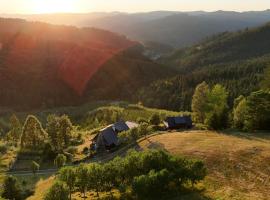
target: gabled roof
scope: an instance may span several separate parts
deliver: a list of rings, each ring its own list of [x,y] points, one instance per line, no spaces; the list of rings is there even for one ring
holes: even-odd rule
[[[111,128],[113,127],[108,127],[108,128],[104,130],[101,132],[100,133],[99,138],[102,138],[105,143],[106,146],[109,146],[113,144],[116,145],[118,145],[118,140],[117,135],[113,129]]]
[[[129,130],[129,128],[125,122],[123,121],[118,121],[120,122],[116,122],[116,123],[112,125],[112,127],[115,131],[120,132]]]
[[[190,116],[178,116],[176,117],[168,117],[167,116],[165,125],[168,127],[174,127],[184,125],[192,126],[192,121]]]
[[[112,124],[100,130],[100,132],[91,140],[96,142],[98,146],[106,145],[104,146],[118,145],[118,139],[117,134],[120,132],[127,131],[127,130],[135,128],[139,126],[137,123],[126,121],[128,122],[120,121],[113,124]]]

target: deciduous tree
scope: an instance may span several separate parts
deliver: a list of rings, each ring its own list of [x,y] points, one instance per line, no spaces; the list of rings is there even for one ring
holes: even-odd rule
[[[59,181],[55,182],[51,188],[50,188],[48,192],[45,196],[44,200],[68,200],[69,198],[69,192],[67,186],[62,182]]]
[[[203,82],[197,86],[195,90],[194,94],[192,98],[192,106],[191,104],[192,111],[194,115],[194,121],[198,123],[204,123],[206,112],[206,108],[209,91],[209,87],[206,82]]]

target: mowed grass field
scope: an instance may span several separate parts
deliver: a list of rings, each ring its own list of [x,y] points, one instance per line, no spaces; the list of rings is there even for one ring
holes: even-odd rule
[[[150,149],[154,148],[163,149],[175,155],[187,156],[204,160],[208,170],[208,174],[201,187],[203,188],[203,194],[207,199],[224,200],[270,200],[270,134],[259,134],[235,133],[222,133],[207,131],[186,131],[184,132],[174,132],[157,135],[139,143],[139,146],[143,149]],[[197,198],[190,197],[186,199],[195,199]]]

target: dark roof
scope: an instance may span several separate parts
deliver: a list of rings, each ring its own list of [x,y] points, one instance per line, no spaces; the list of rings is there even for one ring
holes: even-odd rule
[[[115,131],[111,128],[113,127],[107,127],[109,128],[105,129],[101,132],[100,133],[98,137],[98,141],[99,139],[103,139],[103,140],[106,146],[109,146],[113,144],[115,145],[119,145],[118,144],[117,132],[116,134]]]
[[[112,127],[115,131],[120,132],[129,130],[129,128],[125,122],[123,121],[118,121],[120,122],[116,122],[116,123],[112,125]]]
[[[138,124],[133,122],[128,122],[120,121],[113,124],[112,124],[108,126],[103,129],[101,129],[99,133],[91,140],[94,141],[95,141],[98,146],[101,146],[106,145],[104,146],[118,145],[118,139],[117,134],[120,132],[126,131],[130,129],[134,128],[138,126]]]
[[[166,118],[167,126],[170,127],[176,127],[184,125],[188,126],[192,126],[192,121],[190,116],[178,116],[176,117],[168,117]]]

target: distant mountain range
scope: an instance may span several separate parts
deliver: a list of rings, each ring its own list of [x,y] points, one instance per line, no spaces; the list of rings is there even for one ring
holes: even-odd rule
[[[125,37],[103,30],[92,28],[78,28],[66,26],[52,25],[39,22],[28,22],[24,20],[0,18],[0,106],[14,106],[22,108],[48,107],[60,105],[68,105],[82,102],[92,99],[129,99],[134,91],[139,88],[150,83],[160,77],[164,78],[168,71],[145,57],[141,53],[141,46],[136,42],[129,40]]]
[[[201,11],[189,12],[159,11],[144,13],[136,13],[132,14],[116,12],[108,13],[69,14],[58,14],[36,15],[5,15],[5,17],[15,17],[48,22],[51,23],[72,25],[81,26],[79,27],[86,26],[95,27],[126,35],[130,38],[136,40],[143,42],[150,42],[159,43],[177,48],[189,46],[199,42],[205,38],[221,32],[230,31],[234,31],[257,26],[262,25],[270,20],[270,10],[266,10],[264,11],[242,12],[219,11],[213,12],[205,12]]]

